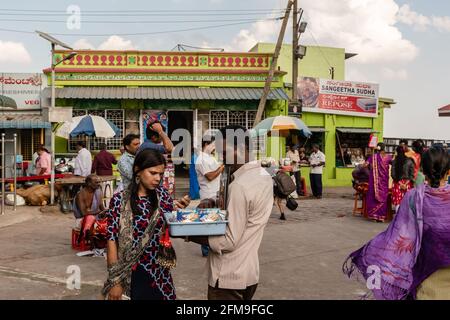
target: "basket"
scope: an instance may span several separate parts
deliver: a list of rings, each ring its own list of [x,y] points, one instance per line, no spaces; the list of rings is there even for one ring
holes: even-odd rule
[[[82,240],[78,245],[78,241],[77,240],[80,234],[80,230],[73,228],[72,231],[72,249],[79,251],[85,251],[93,249],[91,243],[87,240]]]

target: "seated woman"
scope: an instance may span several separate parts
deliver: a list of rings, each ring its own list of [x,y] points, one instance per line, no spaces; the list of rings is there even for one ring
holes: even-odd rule
[[[78,239],[78,243],[87,239],[93,234],[94,224],[96,223],[98,214],[105,211],[103,204],[99,178],[96,175],[92,174],[86,177],[84,186],[77,194],[74,199],[73,206],[74,215],[76,219],[76,223],[75,228],[80,230],[80,235]]]
[[[376,299],[396,300],[405,299],[450,299],[450,253],[448,249],[450,245],[450,187],[446,182],[448,173],[450,169],[450,160],[449,156],[442,147],[433,147],[423,154],[422,163],[427,182],[407,192],[402,201],[398,212],[386,231],[381,233],[357,251],[351,253],[343,267],[343,272],[350,276],[357,270],[372,284],[372,291]]]

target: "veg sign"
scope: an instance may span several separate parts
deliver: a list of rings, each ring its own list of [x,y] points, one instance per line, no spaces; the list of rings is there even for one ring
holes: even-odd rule
[[[42,74],[36,73],[0,73],[0,95],[2,95],[12,99],[17,103],[17,110],[36,109],[41,109],[41,92],[45,85],[46,78]],[[6,110],[11,108],[0,108]]]

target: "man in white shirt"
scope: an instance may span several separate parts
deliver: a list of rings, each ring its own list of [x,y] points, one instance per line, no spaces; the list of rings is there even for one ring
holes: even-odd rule
[[[90,152],[86,149],[86,145],[83,141],[79,141],[76,146],[78,153],[77,158],[76,156],[75,163],[74,174],[80,176],[86,177],[91,174],[92,164],[92,156]]]
[[[214,156],[215,148],[214,138],[204,137],[202,141],[202,150],[199,154],[196,161],[195,166],[197,177],[199,182],[200,190],[200,200],[213,199],[215,200],[219,191],[220,185],[220,176],[224,169],[224,165],[220,165]]]
[[[202,150],[199,154],[195,163],[195,169],[200,189],[200,200],[202,201],[210,199],[216,200],[220,187],[220,176],[224,169],[224,165],[220,165],[214,156],[215,148],[214,137],[205,136],[202,141]],[[209,249],[207,245],[202,245],[202,256],[207,257]]]
[[[322,180],[323,168],[325,164],[325,156],[320,150],[318,145],[314,143],[313,147],[313,151],[310,156],[309,160],[311,168],[310,177],[311,187],[314,198],[315,197],[318,199],[322,198]]]

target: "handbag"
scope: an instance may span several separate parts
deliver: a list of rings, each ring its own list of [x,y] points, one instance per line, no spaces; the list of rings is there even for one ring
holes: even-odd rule
[[[290,197],[288,197],[286,201],[286,206],[289,210],[294,211],[298,208],[298,203],[294,198]]]

